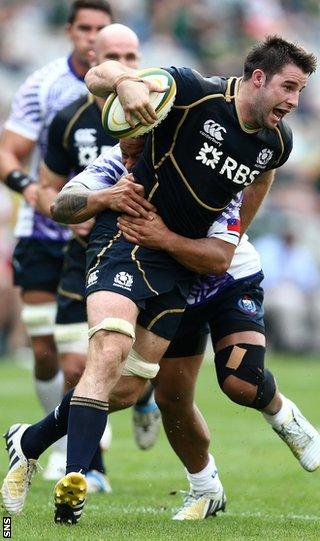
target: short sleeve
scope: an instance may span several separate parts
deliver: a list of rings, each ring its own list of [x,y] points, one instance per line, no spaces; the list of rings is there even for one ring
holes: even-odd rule
[[[19,89],[15,95],[8,119],[5,124],[5,128],[18,134],[32,141],[37,141],[43,125],[43,117],[40,102],[40,81],[38,80],[37,73],[36,73],[27,78],[27,79]]]
[[[241,229],[240,210],[243,198],[243,194],[239,193],[230,203],[224,210],[212,225],[208,232],[207,237],[211,237],[218,238],[223,241],[228,242],[237,246],[240,239]]]
[[[44,160],[45,163],[50,170],[59,175],[68,176],[71,170],[68,151],[63,144],[63,139],[67,123],[62,113],[58,113],[54,118],[50,125],[48,133],[48,144]]]

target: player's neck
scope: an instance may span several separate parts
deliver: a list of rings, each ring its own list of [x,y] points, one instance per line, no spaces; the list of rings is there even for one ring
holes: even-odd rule
[[[83,62],[76,56],[75,52],[73,52],[69,60],[72,66],[72,68],[75,73],[78,77],[84,78],[89,68],[88,64]]]
[[[244,126],[246,130],[255,130],[259,129],[254,120],[251,113],[250,90],[247,86],[246,82],[241,80],[239,85],[238,92],[236,96],[236,105],[240,123]]]

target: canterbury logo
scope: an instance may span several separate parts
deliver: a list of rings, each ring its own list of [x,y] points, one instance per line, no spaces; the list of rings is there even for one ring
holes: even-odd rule
[[[225,128],[213,120],[209,118],[204,124],[204,131],[209,135],[216,141],[219,142],[223,141],[223,133],[227,133]]]

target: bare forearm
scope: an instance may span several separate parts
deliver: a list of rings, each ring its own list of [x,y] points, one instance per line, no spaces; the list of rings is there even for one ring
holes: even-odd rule
[[[97,96],[105,98],[109,93],[113,91],[116,80],[122,75],[137,76],[137,71],[127,67],[116,61],[107,61],[89,70],[85,77],[86,84],[90,92]]]
[[[271,187],[274,180],[274,171],[270,171],[261,175],[261,179],[249,186],[245,188],[244,193],[244,197],[240,211],[241,223],[241,234],[244,234],[252,222],[268,193]]]
[[[55,221],[62,223],[75,224],[83,222],[93,217],[103,209],[99,197],[101,198],[101,192],[92,192],[88,190],[79,189],[64,190],[58,194],[50,208],[51,214]]]
[[[226,249],[227,243],[212,238],[192,239],[180,236],[170,231],[170,234],[166,235],[162,250],[163,249],[168,252],[171,256],[184,266],[191,270],[200,274],[211,274],[220,275],[225,273],[229,267],[232,257],[235,248],[230,244],[230,255]]]

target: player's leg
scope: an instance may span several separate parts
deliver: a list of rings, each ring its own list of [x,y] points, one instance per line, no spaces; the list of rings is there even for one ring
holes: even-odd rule
[[[271,425],[275,431],[285,441],[304,469],[312,472],[320,466],[320,436],[316,429],[307,421],[295,404],[279,392],[273,375],[265,367],[265,344],[263,314],[263,293],[254,277],[237,285],[226,294],[222,294],[216,301],[216,309],[210,323],[215,354],[215,360],[217,375],[220,387],[227,396],[236,403],[262,411],[266,419]]]
[[[132,412],[132,418],[134,438],[139,448],[143,450],[150,449],[155,444],[161,427],[161,415],[158,407],[155,401],[153,384],[151,382],[147,382],[146,386],[137,402],[133,405]]]
[[[182,506],[174,516],[174,520],[193,520],[202,519],[214,515],[220,510],[224,510],[226,501],[213,456],[209,453],[210,433],[204,418],[194,402],[194,396],[196,381],[203,357],[207,340],[207,329],[201,322],[201,313],[198,309],[196,314],[187,310],[180,325],[177,337],[173,340],[160,363],[160,370],[155,380],[156,400],[160,408],[164,427],[169,441],[173,449],[184,465],[190,487],[189,491]]]
[[[155,335],[151,332],[141,329],[137,331],[137,339],[134,349],[130,350],[135,336],[134,328],[138,312],[136,304],[128,298],[113,292],[98,291],[89,295],[87,304],[90,342],[85,370],[71,400],[68,425],[68,442],[66,475],[55,486],[56,522],[78,522],[85,499],[84,491],[86,487],[84,475],[88,469],[90,462],[100,440],[106,424],[110,393],[120,377],[125,361],[128,372],[138,367],[143,376],[148,371],[147,377],[154,376],[157,363],[168,345],[168,341]],[[70,501],[69,492],[73,493]]]
[[[14,277],[14,284],[20,286],[22,293],[22,319],[24,323],[34,351],[34,367],[35,387],[41,403],[46,412],[51,411],[61,400],[63,389],[63,375],[59,370],[56,347],[53,338],[53,334],[56,310],[56,302],[55,295],[62,264],[62,250],[65,243],[50,241],[46,242],[36,239],[27,239],[19,240],[13,255]]]
[[[55,340],[57,345],[59,362],[60,366],[63,371],[65,380],[65,393],[76,386],[83,372],[86,361],[88,345],[88,329],[85,300],[81,295],[84,290],[84,279],[82,279],[83,269],[81,275],[75,276],[74,272],[70,274],[71,284],[67,283],[69,274],[67,265],[65,265],[60,284],[57,298],[58,306],[55,330]],[[101,445],[99,445],[93,458],[86,476],[88,488],[88,492],[100,492],[111,493],[112,489],[106,474],[106,468],[104,463]],[[59,453],[51,454],[50,458],[55,458],[49,462],[46,472],[46,479],[58,480],[65,474],[67,442],[65,436],[60,442]],[[65,442],[64,449],[61,442]]]
[[[34,425],[22,424],[17,424],[10,427],[6,435],[6,442],[10,460],[9,469],[2,486],[2,495],[4,508],[11,513],[20,513],[23,508],[31,482],[32,477],[36,470],[37,460],[44,451],[67,433],[68,422],[70,410],[70,403],[73,396],[73,390],[70,390],[64,397],[59,406],[46,417]],[[154,376],[157,371],[157,365],[151,366],[140,356],[132,354],[122,370],[127,375],[122,375],[118,383],[110,395],[110,411],[116,411],[130,406],[136,402],[141,391],[145,386],[146,379]],[[146,331],[138,327],[137,335],[142,341]],[[154,347],[155,343],[152,333],[146,333],[151,336],[149,347]],[[82,481],[77,489],[85,489],[85,485]],[[163,351],[167,346],[167,341],[164,342]],[[85,498],[83,490],[80,495]]]
[[[53,335],[56,310],[56,302],[55,295],[51,292],[31,290],[23,292],[22,297],[23,301],[22,318],[28,333],[34,353],[34,368],[35,388],[42,407],[47,414],[57,406],[63,396],[64,380],[63,372],[59,369],[57,350]],[[64,440],[56,442],[49,456],[47,466],[43,472],[44,479],[52,479],[52,472],[60,473],[65,466],[65,447]]]
[[[32,290],[24,290],[22,294],[23,305],[22,310],[22,318],[30,338],[34,354],[34,367],[35,387],[41,404],[46,413],[52,410],[57,404],[61,398],[63,390],[63,374],[59,369],[56,346],[53,335],[56,306],[55,296],[52,292]]]

